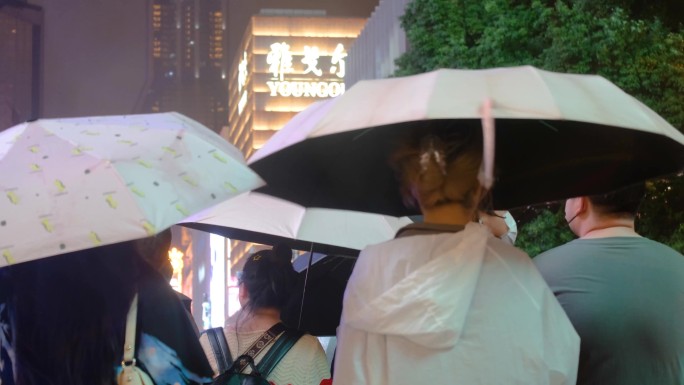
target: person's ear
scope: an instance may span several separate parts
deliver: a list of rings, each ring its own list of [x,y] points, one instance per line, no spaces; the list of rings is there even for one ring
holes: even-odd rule
[[[589,205],[589,201],[587,197],[581,196],[583,197],[578,197],[567,199],[565,205],[565,221],[569,224],[575,220],[579,216],[585,213],[588,209]]]
[[[588,197],[584,196],[581,197],[575,198],[578,199],[578,213],[581,215],[585,213],[589,210],[591,204]]]

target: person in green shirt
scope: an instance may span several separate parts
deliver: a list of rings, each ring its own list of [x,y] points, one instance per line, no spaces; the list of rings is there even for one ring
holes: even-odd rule
[[[667,246],[640,236],[635,230],[634,219],[644,192],[643,184],[598,196],[584,196],[567,199],[565,206],[565,217],[570,229],[580,238],[536,256],[534,262],[563,307],[581,339],[580,359],[577,384],[627,385],[632,384],[684,384],[684,256]]]

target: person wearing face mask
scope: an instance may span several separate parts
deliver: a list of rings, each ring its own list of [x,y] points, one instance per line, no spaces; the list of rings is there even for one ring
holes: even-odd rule
[[[684,256],[667,246],[640,236],[635,230],[635,217],[645,190],[644,184],[640,184],[602,195],[577,197],[566,200],[565,217],[570,229],[580,238],[536,256],[534,262],[563,307],[581,338],[580,359],[577,384],[627,385],[634,384],[684,384]]]

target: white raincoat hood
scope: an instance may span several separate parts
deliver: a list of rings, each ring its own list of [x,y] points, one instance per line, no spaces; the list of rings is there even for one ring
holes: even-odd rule
[[[364,290],[366,285],[361,284],[347,290],[344,301],[345,317],[342,322],[354,328],[372,333],[402,336],[418,344],[438,349],[451,348],[457,343],[462,332],[479,277],[486,250],[489,233],[482,225],[469,224],[460,232],[449,237],[434,250],[435,256],[428,262],[402,279],[394,285],[377,294],[377,290]],[[397,241],[415,242],[419,239],[433,237],[407,237]],[[355,270],[363,267],[358,265]]]

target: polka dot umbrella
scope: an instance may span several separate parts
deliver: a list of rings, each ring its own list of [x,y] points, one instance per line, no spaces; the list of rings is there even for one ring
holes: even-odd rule
[[[246,166],[242,155],[237,149],[206,127],[178,113],[39,120],[18,125],[0,133],[0,267],[50,256],[153,235],[194,213],[240,193],[263,185],[263,181]]]

